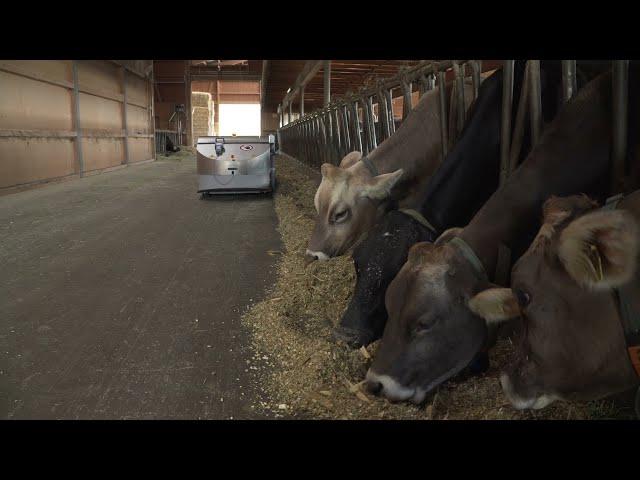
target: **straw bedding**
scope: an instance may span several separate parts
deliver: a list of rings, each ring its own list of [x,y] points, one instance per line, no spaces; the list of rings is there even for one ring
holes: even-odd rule
[[[355,272],[350,255],[305,265],[304,253],[313,226],[315,214],[313,199],[319,180],[316,173],[296,160],[285,156],[278,156],[275,161],[279,187],[275,195],[275,205],[284,246],[284,252],[268,252],[279,257],[278,273],[274,286],[264,300],[252,306],[243,316],[243,321],[252,334],[254,359],[260,362],[258,386],[262,397],[254,407],[259,413],[272,418],[360,419],[563,419],[633,418],[632,402],[609,399],[585,403],[557,402],[544,410],[520,412],[511,407],[501,391],[498,379],[500,371],[513,347],[508,339],[501,339],[491,353],[490,368],[485,374],[467,378],[454,378],[442,385],[420,406],[402,403],[392,403],[365,393],[360,386],[377,348],[377,342],[366,349],[353,350],[346,346],[333,343],[330,337],[331,330],[339,321],[348,303],[355,284]]]

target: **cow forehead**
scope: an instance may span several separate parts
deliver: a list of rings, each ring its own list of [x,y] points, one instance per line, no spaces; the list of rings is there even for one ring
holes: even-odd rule
[[[420,316],[421,314],[426,313],[425,307],[431,310],[441,304],[446,303],[451,296],[447,288],[446,278],[449,267],[446,263],[442,262],[425,264],[416,269],[410,267],[404,272],[405,280],[404,285],[399,285],[406,288],[406,295],[405,300],[407,303],[403,309],[405,313],[412,317]]]
[[[317,211],[324,209],[330,209],[339,202],[344,202],[348,203],[352,202],[355,195],[354,189],[350,188],[351,184],[346,177],[323,178],[322,182],[318,189],[314,200]]]

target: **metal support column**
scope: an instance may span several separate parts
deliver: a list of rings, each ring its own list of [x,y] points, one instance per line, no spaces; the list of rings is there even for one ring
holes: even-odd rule
[[[475,60],[471,62],[470,61],[472,69],[472,79],[474,99],[478,98],[479,91],[479,87],[481,83],[481,60]]]
[[[76,134],[76,153],[78,164],[78,172],[82,177],[84,173],[84,164],[82,142],[80,115],[79,94],[78,71],[78,65],[77,60],[72,60],[73,79],[74,119],[74,127]]]
[[[503,68],[503,84],[502,107],[501,140],[501,154],[500,177],[500,185],[504,184],[509,174],[511,133],[511,119],[513,95],[514,60],[505,60]]]
[[[568,102],[577,91],[576,60],[562,60],[562,70],[563,92],[563,98],[564,102]]]
[[[404,123],[404,121],[412,111],[412,83],[407,81],[403,78],[401,81],[401,88],[403,92],[403,106],[402,119]]]
[[[304,98],[305,88],[303,85],[300,90],[300,109],[299,107],[300,113],[300,117],[301,119],[304,115]]]
[[[625,162],[626,158],[628,102],[628,78],[629,60],[615,60],[613,64],[613,140],[612,163],[612,189],[611,194],[619,193],[624,187],[624,177],[626,174]]]
[[[323,106],[327,106],[330,102],[331,93],[330,91],[331,87],[330,83],[331,77],[331,60],[325,60],[323,64]]]
[[[530,102],[530,119],[532,131],[532,147],[538,142],[542,133],[542,115],[541,94],[540,71],[540,60],[529,60],[530,76],[530,80],[529,84],[530,90],[529,98]]]
[[[464,83],[464,66],[457,62],[453,62],[453,66],[456,84],[456,91],[457,89],[456,100],[457,105],[456,108],[456,126],[457,134],[459,135],[464,127],[465,115]]]
[[[124,152],[125,154],[124,163],[128,165],[130,162],[129,139],[128,134],[127,111],[127,71],[123,66],[122,71],[123,87],[123,117],[124,139]]]
[[[443,159],[445,158],[448,152],[448,133],[447,110],[446,88],[445,75],[444,71],[438,71],[438,80],[440,112],[440,120],[442,151]]]

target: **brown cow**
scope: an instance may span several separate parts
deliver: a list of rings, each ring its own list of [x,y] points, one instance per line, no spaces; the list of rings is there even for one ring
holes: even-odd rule
[[[345,156],[339,167],[326,163],[321,166],[322,180],[315,196],[315,205],[318,215],[306,253],[310,259],[326,260],[331,257],[342,255],[362,237],[389,208],[392,201],[398,201],[401,207],[413,208],[418,205],[430,178],[440,164],[442,157],[439,100],[439,88],[426,93],[396,132],[368,155],[368,159],[374,167],[375,176],[362,160],[361,152],[352,152]],[[465,84],[465,106],[468,111],[472,98],[472,87]]]
[[[541,409],[557,399],[574,400],[594,400],[640,385],[640,353],[634,352],[637,372],[630,361],[614,289],[625,288],[635,316],[640,314],[640,276],[638,272],[640,237],[640,191],[622,200],[616,210],[593,210],[596,204],[584,196],[549,199],[544,206],[544,222],[534,242],[513,268],[510,288],[490,288],[476,295],[469,303],[470,309],[490,322],[501,322],[514,317],[522,317],[524,324],[515,354],[501,378],[502,390],[516,409]]]
[[[539,212],[543,201],[553,195],[571,195],[586,191],[601,199],[608,193],[612,123],[611,74],[610,70],[588,83],[558,114],[524,162],[501,188],[497,190],[467,226],[460,231],[445,232],[435,244],[419,243],[410,249],[408,261],[388,287],[385,300],[389,316],[378,352],[367,375],[368,388],[393,399],[421,401],[425,393],[463,369],[484,344],[488,332],[484,320],[471,311],[467,301],[490,286],[489,280],[495,269],[499,245],[503,242],[517,252],[522,241],[528,246],[539,227]],[[635,146],[637,141],[638,110],[637,66],[633,64],[630,68],[629,97],[629,146]]]

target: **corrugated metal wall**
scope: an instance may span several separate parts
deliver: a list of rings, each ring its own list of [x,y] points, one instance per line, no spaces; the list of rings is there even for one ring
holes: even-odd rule
[[[151,61],[82,61],[62,60],[30,61],[0,61],[0,193],[43,182],[95,173],[153,159],[154,155],[151,68]]]

